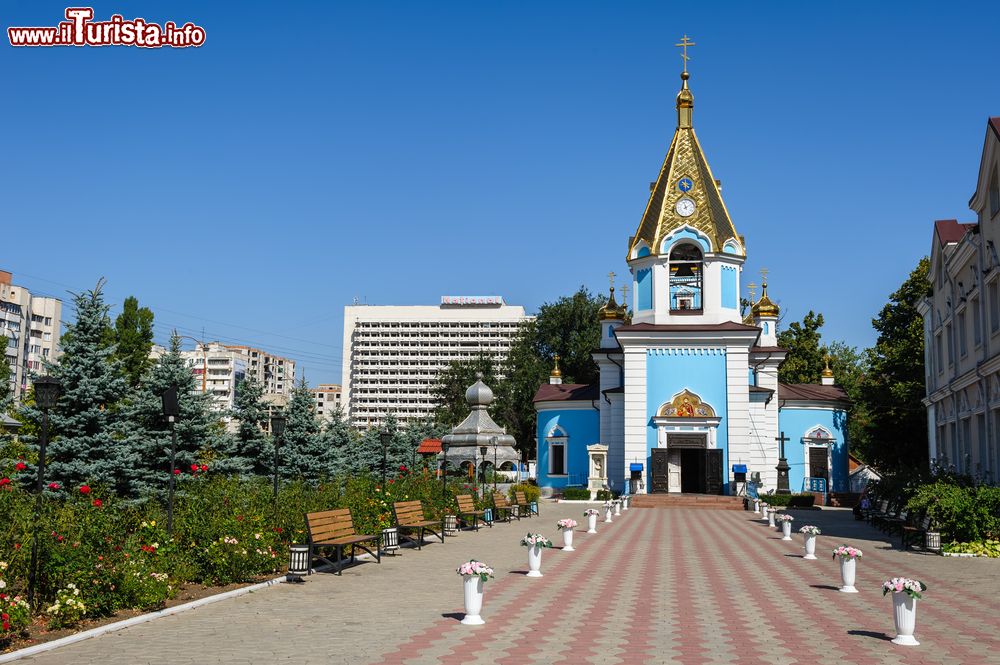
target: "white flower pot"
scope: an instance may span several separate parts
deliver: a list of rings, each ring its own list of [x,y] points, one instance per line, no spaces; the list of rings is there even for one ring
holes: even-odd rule
[[[761,513],[760,512],[760,504],[759,500],[754,500],[753,504],[754,508],[753,512],[757,514]]]
[[[587,533],[597,533],[596,529],[597,519],[597,515],[592,514],[587,516],[588,522],[588,529]]]
[[[803,559],[814,560],[818,557],[815,556],[816,534],[804,534],[805,542],[804,548],[805,552]]]
[[[768,508],[765,506],[761,506],[761,521],[767,522],[768,520]]]
[[[791,533],[791,529],[792,523],[788,521],[784,521],[781,525],[782,536],[782,540],[790,541],[792,540]]]
[[[529,570],[527,574],[528,577],[542,577],[543,575],[540,571],[541,563],[542,547],[537,545],[536,546],[528,547],[528,562]]]
[[[891,641],[899,645],[914,646],[920,644],[913,636],[915,630],[916,612],[916,603],[917,599],[904,592],[892,592],[893,600],[894,620],[897,636]]]
[[[484,584],[481,578],[477,575],[473,576],[464,576],[463,580],[464,588],[464,598],[465,616],[461,623],[467,625],[481,625],[485,623],[480,614],[483,602]]]
[[[573,541],[573,529],[568,528],[562,530],[563,541],[564,545],[563,547],[563,551],[575,551],[572,545]]]
[[[767,513],[768,523],[769,527],[776,527],[775,516],[775,509],[768,509]]]
[[[604,523],[612,523],[612,516],[613,510],[610,503],[605,506],[605,516]]]
[[[842,586],[839,590],[846,593],[856,593],[858,592],[854,585],[856,574],[856,559],[851,557],[840,557],[840,570],[842,582]]]
[[[625,495],[622,499],[623,504],[622,506],[623,510],[628,510],[628,506],[630,497]]]
[[[616,516],[620,516],[621,514],[621,501],[619,500],[614,503],[614,515]]]

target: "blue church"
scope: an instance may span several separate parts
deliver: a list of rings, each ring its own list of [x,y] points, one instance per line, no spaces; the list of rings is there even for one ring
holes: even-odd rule
[[[783,443],[791,492],[822,488],[832,492],[848,491],[847,397],[827,366],[821,384],[782,384],[777,372],[787,353],[777,345],[778,306],[767,295],[766,273],[759,300],[751,292],[749,314],[740,314],[740,281],[746,257],[745,240],[736,230],[692,124],[694,100],[685,69],[676,103],[678,125],[634,236],[629,238],[626,259],[631,279],[631,302],[618,306],[612,284],[609,302],[600,310],[601,344],[592,354],[599,368],[599,382],[593,385],[563,384],[557,360],[548,384],[540,386],[533,399],[537,415],[537,480],[545,493],[556,493],[566,486],[608,487],[633,493],[673,493],[742,494],[741,480],[759,475],[764,491],[777,488],[779,458]]]

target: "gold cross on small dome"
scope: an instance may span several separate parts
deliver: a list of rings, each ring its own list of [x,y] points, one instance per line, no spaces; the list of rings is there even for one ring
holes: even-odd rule
[[[687,73],[687,62],[690,58],[687,52],[688,47],[697,45],[694,42],[690,41],[688,36],[685,34],[682,39],[680,43],[674,45],[683,49],[681,55],[683,62],[684,68],[683,72]]]

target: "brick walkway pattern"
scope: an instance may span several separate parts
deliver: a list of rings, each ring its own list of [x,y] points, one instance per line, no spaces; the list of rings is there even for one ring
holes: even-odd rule
[[[102,662],[111,665],[211,663],[344,663],[485,665],[662,663],[887,664],[1000,664],[1000,561],[945,558],[917,552],[905,552],[844,510],[794,511],[794,531],[804,523],[821,526],[816,561],[803,560],[801,535],[789,542],[748,512],[683,509],[631,509],[609,525],[599,521],[597,534],[586,534],[580,504],[542,504],[542,516],[459,535],[447,541],[347,569],[342,577],[317,573],[302,585],[283,585],[73,645],[24,661],[41,664]],[[931,587],[918,606],[916,635],[921,647],[893,645],[892,600],[881,596],[881,580],[898,575],[921,578]],[[462,582],[453,569],[471,557],[493,564],[498,577],[486,584],[483,627],[461,626]],[[839,565],[829,557],[834,546],[847,542],[865,550],[858,567],[857,594],[839,593]],[[528,529],[548,535],[558,546],[543,553],[542,578],[526,578],[526,551],[517,542]],[[573,552],[562,552],[555,521],[565,516],[578,520]]]

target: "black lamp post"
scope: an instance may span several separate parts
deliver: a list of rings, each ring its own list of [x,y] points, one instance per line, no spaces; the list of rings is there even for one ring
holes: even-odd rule
[[[270,420],[271,431],[274,438],[273,487],[273,499],[277,500],[278,488],[279,466],[279,453],[281,440],[285,429],[286,421],[285,415],[279,410],[275,410],[272,414]]]
[[[173,522],[172,518],[175,484],[176,454],[177,442],[175,424],[180,414],[177,387],[172,385],[161,393],[162,412],[169,424],[171,432],[170,469],[168,483],[168,507],[167,526],[168,536],[172,536],[172,530]]]
[[[61,384],[58,378],[47,376],[36,378],[33,384],[36,404],[42,411],[42,428],[39,443],[39,454],[37,466],[36,497],[33,524],[33,539],[29,577],[28,600],[29,606],[33,607],[33,602],[37,568],[38,532],[41,515],[44,476],[49,425],[48,416],[48,411],[56,405],[61,391]]]
[[[383,452],[381,474],[383,492],[386,485],[387,457],[387,449],[392,438],[392,434],[386,426],[380,431],[379,435],[382,446]]]
[[[494,451],[494,465],[493,469],[494,475],[494,479],[493,488],[495,494],[497,490],[497,469],[498,437],[494,435],[491,439],[491,443],[493,447]]]
[[[480,453],[483,461],[483,469],[482,482],[481,484],[485,485],[486,481],[485,474],[485,466],[487,450],[487,446],[479,446]]]
[[[441,445],[443,455],[442,466],[442,501],[447,502],[447,453],[449,448],[449,444],[443,441]]]

